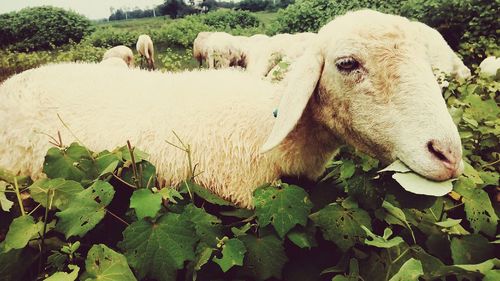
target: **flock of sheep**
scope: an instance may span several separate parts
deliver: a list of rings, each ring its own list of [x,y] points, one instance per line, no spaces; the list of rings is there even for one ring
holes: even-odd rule
[[[103,58],[101,63],[111,65],[133,67],[134,65],[134,56],[132,50],[128,47],[123,45],[119,45],[112,48],[108,50],[104,53]],[[138,53],[141,57],[141,61],[146,60],[147,66],[150,69],[154,70],[154,49],[153,42],[149,35],[143,34],[138,37],[136,45],[136,49]]]
[[[59,131],[66,145],[78,139],[93,152],[124,145],[127,140],[150,153],[150,157],[165,185],[174,186],[195,173],[194,180],[219,195],[243,207],[252,207],[252,190],[265,183],[273,182],[284,176],[293,176],[315,180],[324,172],[326,163],[342,143],[346,142],[384,162],[399,160],[424,177],[439,181],[457,177],[463,170],[461,141],[457,129],[450,116],[433,72],[434,67],[458,77],[468,78],[470,72],[437,31],[423,24],[410,21],[402,17],[369,10],[359,10],[335,18],[317,33],[283,34],[272,37],[257,35],[249,37],[233,36],[223,33],[200,33],[194,43],[194,55],[200,62],[205,60],[210,68],[173,73],[122,68],[112,68],[90,63],[71,63],[47,65],[13,76],[0,86],[0,121],[0,167],[35,178],[43,177],[42,166],[45,153],[50,146],[48,135],[56,136]],[[273,83],[262,78],[272,69],[275,54],[292,62],[283,82]],[[153,67],[153,46],[149,36],[140,36],[136,48]],[[107,54],[103,63],[116,56],[132,66],[131,51],[116,47]],[[189,145],[195,170],[191,172],[186,152],[170,144]]]

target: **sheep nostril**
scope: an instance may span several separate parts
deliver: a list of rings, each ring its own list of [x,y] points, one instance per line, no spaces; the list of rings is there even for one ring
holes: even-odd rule
[[[427,147],[430,153],[432,154],[440,160],[446,163],[450,163],[451,162],[449,158],[444,154],[441,148],[437,145],[435,141],[430,141],[427,143]]]

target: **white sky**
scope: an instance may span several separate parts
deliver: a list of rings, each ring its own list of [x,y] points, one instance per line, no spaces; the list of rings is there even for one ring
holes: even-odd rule
[[[70,9],[86,16],[91,19],[98,19],[110,17],[110,6],[116,9],[129,7],[131,9],[138,7],[142,9],[149,8],[164,2],[163,0],[0,0],[0,14],[13,11],[16,11],[26,7],[30,7],[48,5]]]

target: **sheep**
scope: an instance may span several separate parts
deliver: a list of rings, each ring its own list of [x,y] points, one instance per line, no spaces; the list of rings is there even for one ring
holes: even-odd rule
[[[133,67],[134,63],[134,58],[132,50],[126,46],[122,45],[120,45],[111,48],[104,53],[102,61],[104,61],[110,58],[116,57],[122,59],[129,67]]]
[[[498,71],[500,68],[500,58],[494,57],[496,56],[489,56],[481,62],[479,66],[481,75],[485,75],[490,77],[494,77],[497,75]]]
[[[465,79],[471,76],[471,72],[463,63],[447,43],[440,33],[436,30],[423,23],[417,22],[412,22],[421,36],[421,40],[426,45],[427,51],[431,61],[431,66],[447,74],[450,74],[459,79]]]
[[[200,32],[197,36],[193,42],[193,57],[199,62],[199,66],[201,67],[206,59],[207,47],[207,41],[208,37],[213,33],[211,32]]]
[[[120,58],[116,57],[109,57],[109,58],[102,60],[100,64],[108,66],[129,68],[128,67],[127,63]]]
[[[212,32],[206,39],[206,44],[205,55],[207,62],[209,68],[226,68],[232,66],[236,66],[241,59],[241,42],[238,41],[241,40],[241,37],[236,37],[224,32]]]
[[[150,36],[145,34],[141,34],[138,38],[136,45],[136,49],[139,54],[140,54],[141,58],[142,59],[146,59],[148,66],[149,69],[155,69],[154,62],[154,49],[153,42]]]
[[[463,170],[461,143],[457,128],[453,122],[432,71],[427,50],[416,29],[406,18],[362,9],[337,17],[321,29],[304,54],[296,61],[284,84],[274,84],[235,69],[189,71],[167,75],[133,69],[116,69],[112,75],[105,69],[94,64],[72,63],[44,66],[15,75],[0,85],[0,119],[4,125],[0,127],[0,166],[17,174],[29,175],[36,178],[41,176],[43,157],[50,146],[46,134],[53,135],[59,131],[66,145],[75,140],[74,135],[93,152],[121,146],[128,140],[151,153],[150,160],[168,185],[175,185],[190,175],[186,153],[167,143],[179,144],[172,131],[186,144],[190,144],[192,164],[197,164],[199,173],[194,180],[213,192],[243,207],[253,207],[252,194],[256,187],[288,175],[315,180],[325,171],[325,165],[339,146],[345,142],[385,162],[399,160],[424,177],[440,181],[459,176]]]

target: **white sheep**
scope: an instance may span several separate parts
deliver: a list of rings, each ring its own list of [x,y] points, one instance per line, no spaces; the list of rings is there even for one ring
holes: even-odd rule
[[[104,53],[102,61],[104,61],[110,58],[119,58],[123,60],[129,67],[133,67],[134,63],[134,58],[132,50],[126,46],[122,45],[120,45],[111,48]]]
[[[149,69],[155,69],[154,62],[154,49],[153,42],[150,36],[145,34],[141,34],[138,38],[136,45],[136,49],[137,51],[140,55],[142,59],[146,59],[148,66]]]
[[[199,62],[199,66],[201,67],[206,59],[208,45],[207,47],[207,40],[213,32],[200,32],[197,36],[193,42],[193,57]]]
[[[236,37],[230,34],[223,32],[213,32],[205,39],[206,47],[204,56],[206,57],[207,63],[209,68],[226,68],[232,66],[236,66],[241,59],[241,43],[242,37]]]
[[[76,140],[59,119],[58,115],[85,146],[94,151],[122,146],[127,140],[149,152],[159,175],[169,184],[179,183],[189,174],[186,154],[165,141],[179,144],[172,131],[191,147],[193,161],[201,172],[194,180],[217,194],[241,206],[252,207],[252,191],[258,186],[287,175],[316,179],[324,172],[326,163],[340,144],[346,141],[361,150],[387,162],[399,159],[416,172],[430,179],[443,180],[458,176],[463,168],[461,161],[461,141],[432,72],[426,46],[420,40],[421,36],[407,19],[363,9],[338,17],[322,28],[305,53],[294,65],[284,84],[273,84],[241,71],[231,69],[184,72],[166,75],[135,70],[116,69],[112,73],[94,64],[66,64],[45,66],[15,75],[0,85],[0,121],[0,167],[17,173],[40,177],[44,155],[50,146],[47,135],[61,134],[66,145]],[[277,119],[272,115],[278,109]]]
[[[128,68],[128,66],[126,62],[122,59],[117,57],[110,57],[103,60],[102,60],[100,64],[108,66],[119,67]]]
[[[480,70],[480,73],[487,76],[491,76],[495,77],[497,75],[498,71],[500,68],[500,58],[498,58],[494,56],[489,56],[481,62],[479,66]]]

